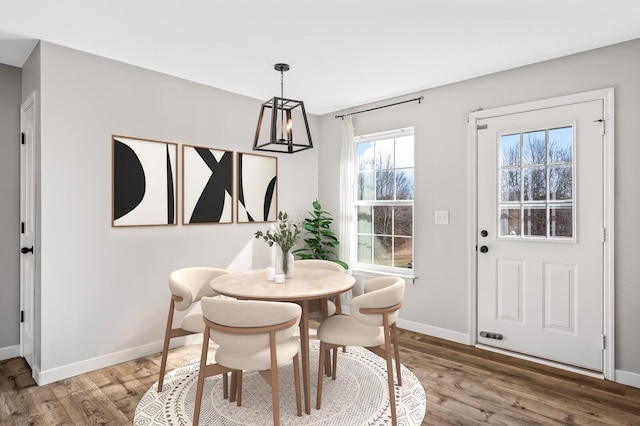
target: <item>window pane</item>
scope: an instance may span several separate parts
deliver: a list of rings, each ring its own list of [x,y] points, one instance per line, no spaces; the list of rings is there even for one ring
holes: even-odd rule
[[[357,200],[374,200],[374,172],[363,172],[358,174],[357,179],[358,177]]]
[[[373,229],[372,224],[372,208],[369,206],[358,206],[357,210],[358,218],[358,233],[362,233],[371,234]]]
[[[572,182],[573,178],[572,173],[572,165],[564,165],[562,166],[551,166],[549,172],[549,194],[550,200],[568,200],[572,199]]]
[[[396,171],[396,199],[401,200],[412,200],[414,197],[414,169],[401,169]]]
[[[387,170],[395,168],[394,155],[394,139],[390,139],[386,140],[380,140],[375,142],[376,162],[376,169],[381,170]]]
[[[520,169],[509,169],[507,170],[501,170],[500,181],[500,201],[504,202],[509,201],[520,201]]]
[[[392,261],[392,238],[390,237],[374,236],[374,264],[378,265],[387,266],[393,266]]]
[[[357,256],[358,262],[363,263],[372,264],[372,257],[373,253],[372,248],[372,235],[359,235],[358,238],[358,251]]]
[[[412,245],[412,238],[395,237],[394,240],[394,265],[392,266],[403,268],[412,269],[413,264]]]
[[[504,135],[500,137],[500,165],[504,167],[505,166],[516,166],[520,165],[520,134],[516,134],[514,135]]]
[[[523,133],[523,163],[528,165],[545,164],[546,162],[546,131],[542,130],[543,131],[538,131]]]
[[[523,179],[524,201],[541,200],[546,200],[546,182],[545,167],[528,167],[523,169]]]
[[[564,128],[552,129],[549,130],[549,163],[568,162],[572,162],[573,154],[573,127],[562,127]]]
[[[413,224],[413,214],[412,216],[413,207],[409,206],[402,206],[398,207],[394,207],[394,235],[407,236],[412,236]]]
[[[392,235],[392,207],[388,206],[373,206],[374,220],[374,234]]]
[[[370,170],[374,170],[374,149],[373,142],[363,142],[357,144],[357,153],[358,169],[359,171]]]
[[[520,208],[510,208],[502,207],[500,210],[500,236],[519,236],[521,227],[520,226]]]
[[[395,168],[414,168],[414,139],[413,135],[409,136],[396,138],[395,153]]]
[[[395,171],[380,171],[376,173],[376,200],[394,200],[394,195]]]
[[[563,205],[553,206],[550,207],[550,236],[557,237],[573,237],[573,208],[572,204]]]
[[[524,209],[524,224],[523,235],[528,236],[546,236],[546,210],[545,206],[526,206]]]

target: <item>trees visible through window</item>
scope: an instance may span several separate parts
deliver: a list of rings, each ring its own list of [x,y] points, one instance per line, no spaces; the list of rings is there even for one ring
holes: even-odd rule
[[[574,221],[573,196],[574,192],[573,183],[573,126],[560,127],[500,136],[500,164],[499,213],[500,223],[500,236],[521,237],[573,238]]]
[[[396,268],[411,269],[413,265],[413,215],[414,193],[414,139],[413,128],[408,128],[382,134],[370,135],[356,138],[357,147],[356,166],[356,189],[355,206],[357,217],[356,233],[357,249],[356,258],[361,267],[368,265],[384,268]]]

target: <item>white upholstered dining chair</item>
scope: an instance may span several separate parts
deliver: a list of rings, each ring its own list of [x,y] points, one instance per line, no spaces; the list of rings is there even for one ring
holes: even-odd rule
[[[301,259],[294,262],[295,269],[304,268],[321,269],[336,272],[340,272],[345,273],[346,271],[342,266],[329,260],[315,259]],[[327,304],[328,312],[328,316],[334,315],[336,313],[340,313],[342,312],[340,295],[335,298],[335,302],[328,300]],[[321,320],[321,315],[318,307],[315,307],[310,313],[310,318]]]
[[[273,425],[280,425],[280,409],[278,375],[278,368],[293,361],[297,415],[302,416],[300,388],[299,356],[300,342],[294,335],[301,317],[301,307],[296,303],[226,299],[205,297],[201,302],[205,325],[204,338],[197,387],[193,423],[198,426],[205,377],[232,372],[232,379],[230,401],[236,399],[237,405],[241,407],[242,397],[242,370],[266,372],[263,376],[271,386],[273,410]],[[213,340],[218,346],[215,353],[215,364],[207,364],[208,344],[209,339]]]
[[[161,393],[163,385],[170,340],[177,337],[200,333],[204,333],[205,325],[202,315],[199,311],[187,314],[181,321],[179,327],[174,327],[173,323],[175,311],[184,311],[191,308],[204,297],[217,296],[216,292],[212,290],[209,284],[211,280],[218,276],[229,273],[225,270],[211,267],[188,267],[173,271],[169,276],[169,286],[171,297],[165,334],[157,390]]]
[[[392,361],[395,357],[397,381],[399,386],[402,386],[401,367],[397,342],[397,335],[396,322],[405,290],[405,283],[403,279],[398,277],[377,277],[366,282],[364,286],[364,293],[352,299],[350,306],[351,315],[335,315],[322,322],[318,329],[317,336],[321,343],[319,360],[317,398],[316,408],[321,409],[323,372],[322,368],[327,350],[334,349],[340,346],[361,346],[386,359],[390,403],[393,426],[397,425],[397,419]],[[333,364],[333,381],[336,377],[337,357],[337,351],[334,351]]]

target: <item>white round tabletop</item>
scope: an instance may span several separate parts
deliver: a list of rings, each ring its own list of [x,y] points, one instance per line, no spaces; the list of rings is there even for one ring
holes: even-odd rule
[[[305,268],[296,268],[294,277],[286,279],[284,283],[277,283],[266,280],[266,269],[255,270],[231,273],[219,276],[212,280],[210,284],[213,290],[223,295],[243,299],[279,301],[296,301],[320,299],[338,295],[351,289],[355,284],[355,278],[349,274],[319,269]]]

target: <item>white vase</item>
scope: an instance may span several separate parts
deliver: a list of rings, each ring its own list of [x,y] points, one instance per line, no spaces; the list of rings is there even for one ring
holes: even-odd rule
[[[288,252],[284,255],[282,249],[276,249],[275,270],[275,275],[284,274],[286,278],[292,278],[294,275],[294,257],[292,253]],[[284,260],[286,256],[286,265]]]

